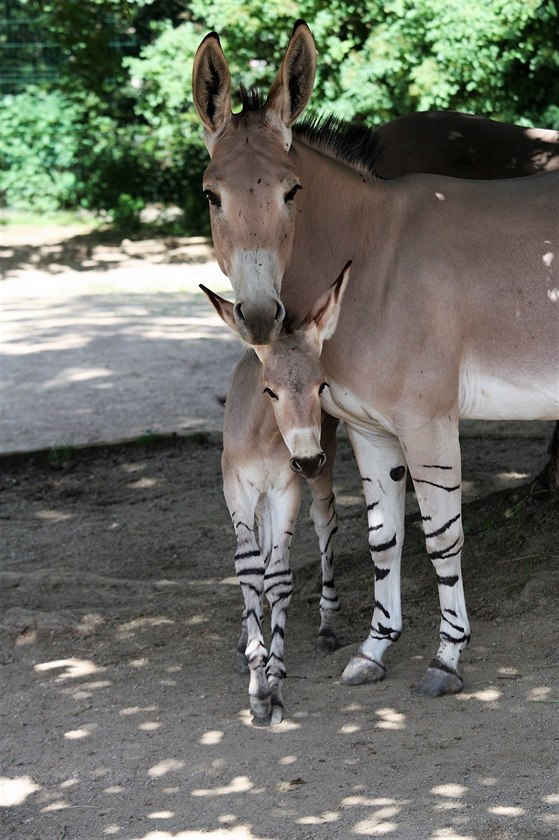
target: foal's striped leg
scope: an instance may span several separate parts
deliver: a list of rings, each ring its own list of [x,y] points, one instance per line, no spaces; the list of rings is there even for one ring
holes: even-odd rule
[[[237,649],[238,660],[241,665],[240,670],[247,670],[242,666],[243,658],[250,672],[249,693],[250,697],[269,696],[270,692],[265,670],[268,654],[264,641],[262,626],[265,561],[256,538],[255,527],[255,513],[260,494],[256,488],[238,470],[224,469],[224,493],[236,534],[235,569],[241,588],[245,604],[241,637]]]
[[[341,678],[342,684],[356,684],[381,681],[387,672],[382,659],[388,647],[399,638],[402,627],[400,596],[400,563],[404,532],[404,512],[406,477],[405,460],[397,438],[387,433],[357,431],[348,427],[348,432],[360,470],[367,508],[369,545],[374,571],[374,607],[369,636],[346,667]]]
[[[465,602],[461,569],[461,554],[464,541],[461,510],[461,465],[458,426],[445,417],[443,421],[434,421],[409,435],[404,443],[422,517],[427,551],[436,571],[441,615],[439,648],[426,673],[416,689],[416,693],[432,696],[459,692],[464,684],[457,670],[460,654],[469,641],[470,631]]]
[[[269,696],[260,700],[258,717],[264,722],[276,724],[281,722],[283,715],[283,703],[282,688],[286,673],[284,658],[284,646],[287,612],[292,595],[292,575],[290,567],[290,546],[300,505],[301,485],[299,477],[290,472],[287,482],[281,489],[269,490],[267,497],[268,518],[272,541],[271,553],[265,574],[264,585],[265,594],[271,608],[271,634],[270,651],[266,665],[266,673],[269,686]],[[251,705],[256,716],[256,707],[251,697]]]

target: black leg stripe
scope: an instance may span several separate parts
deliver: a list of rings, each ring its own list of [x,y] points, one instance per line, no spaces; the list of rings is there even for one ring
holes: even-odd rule
[[[449,520],[443,525],[438,529],[434,531],[429,533],[425,533],[425,538],[428,539],[438,536],[445,532],[451,525],[461,518],[461,513],[458,513],[457,515]]]
[[[459,579],[459,575],[453,575],[451,576],[437,576],[437,582],[439,585],[443,585],[451,587],[457,583]]]
[[[240,581],[240,584],[243,589],[247,589],[253,592],[259,597],[260,597],[261,593],[261,589],[257,587],[252,584],[245,581]]]
[[[438,551],[430,552],[429,556],[431,560],[444,558],[455,555],[450,553],[453,548],[455,548],[460,541],[460,537],[458,537],[453,543],[445,548]]]
[[[240,577],[254,575],[259,577],[264,575],[265,569],[263,564],[261,567],[250,567],[240,570],[236,572],[237,576]]]
[[[439,553],[435,552],[435,553],[429,555],[431,559],[447,559],[459,555],[462,550],[463,546],[462,543],[459,548],[454,552],[447,551]]]
[[[270,607],[272,610],[276,608],[278,604],[285,603],[285,601],[292,597],[292,591],[287,592],[289,593],[285,593],[277,597],[274,601],[270,603]]]
[[[329,546],[333,536],[337,533],[338,529],[337,525],[332,528],[332,529],[327,540],[327,542],[323,553],[327,553],[328,549]]]
[[[440,465],[433,465],[423,464],[422,466],[423,468],[432,469],[450,470],[454,468],[452,466]]]
[[[376,581],[384,579],[390,572],[390,568],[383,569],[375,565],[374,566],[374,573],[375,579]]]
[[[442,632],[440,634],[440,638],[451,643],[460,644],[464,642],[468,642],[470,639],[470,635],[462,635],[461,637],[455,638],[446,633]]]
[[[442,620],[451,627],[458,632],[463,634],[464,632],[464,627],[463,627],[452,622],[442,614]]]
[[[375,600],[374,604],[374,608],[377,608],[382,611],[386,618],[390,619],[390,614],[388,611],[379,601]]]
[[[397,641],[401,634],[400,631],[394,629],[389,627],[386,627],[380,624],[376,627],[372,627],[370,635],[371,637],[384,642],[387,638],[394,642]]]
[[[461,485],[460,484],[453,486],[447,486],[438,484],[427,480],[417,479],[414,478],[413,481],[416,483],[421,483],[430,485],[438,489],[443,490],[447,492],[453,492],[460,489]]]
[[[247,558],[259,556],[261,552],[259,551],[261,550],[255,549],[257,550],[252,550],[247,552],[236,554],[235,555],[234,559],[236,560],[235,561]]]
[[[269,582],[270,580],[278,578],[282,576],[291,577],[291,571],[287,569],[285,570],[281,570],[277,572],[273,573],[266,573],[265,578],[266,582]]]
[[[369,547],[372,552],[382,552],[396,546],[397,540],[397,536],[395,533],[391,540],[381,544],[376,545],[369,543]]]
[[[239,527],[243,527],[251,533],[255,531],[247,525],[244,522],[240,521],[235,524],[235,529],[238,529]]]

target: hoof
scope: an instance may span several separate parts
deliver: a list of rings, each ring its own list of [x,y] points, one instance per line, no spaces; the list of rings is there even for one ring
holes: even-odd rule
[[[458,673],[430,666],[419,684],[415,688],[414,693],[421,696],[434,697],[459,693],[463,687],[463,681]]]
[[[335,634],[331,631],[319,635],[317,639],[315,648],[317,653],[322,654],[329,654],[335,651],[338,647],[338,640]]]
[[[272,700],[271,695],[264,697],[259,697],[255,695],[249,695],[251,711],[254,717],[254,722],[260,725],[266,725],[270,723],[272,711]]]
[[[270,721],[270,725],[275,726],[273,725],[278,725],[282,722],[283,718],[283,706],[275,706],[272,708],[272,712]]]
[[[237,651],[236,658],[237,656],[237,671],[241,674],[245,674],[249,672],[249,667],[244,652]]]
[[[383,665],[365,657],[360,654],[356,654],[350,661],[344,670],[340,680],[341,684],[346,685],[357,685],[369,683],[377,683],[384,679],[386,673],[386,669]]]
[[[250,702],[251,710],[253,715],[252,722],[254,726],[259,727],[275,726],[282,723],[284,710],[282,704],[275,704],[271,697],[265,700],[250,696]]]

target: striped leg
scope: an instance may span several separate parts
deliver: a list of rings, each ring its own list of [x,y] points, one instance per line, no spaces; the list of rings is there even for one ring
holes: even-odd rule
[[[321,558],[322,582],[320,605],[320,627],[316,647],[319,653],[329,653],[337,649],[338,643],[335,627],[335,621],[339,607],[339,601],[335,587],[333,565],[333,538],[338,529],[338,519],[334,505],[335,499],[332,482],[332,475],[336,449],[336,435],[338,420],[324,414],[322,427],[321,444],[327,456],[327,461],[320,475],[315,479],[308,481],[312,497],[310,513],[319,542]]]
[[[272,546],[269,562],[266,570],[264,584],[265,593],[271,609],[271,636],[270,651],[266,665],[267,682],[269,687],[267,697],[259,696],[257,704],[251,695],[251,706],[254,714],[261,722],[275,724],[280,723],[283,716],[283,701],[282,690],[286,672],[284,660],[284,646],[287,612],[292,595],[292,575],[290,567],[290,545],[300,505],[300,497],[301,485],[298,477],[292,473],[285,486],[279,491],[271,490],[268,495],[269,522],[271,526]]]
[[[240,670],[244,671],[243,660],[248,666],[250,673],[249,694],[256,697],[269,695],[269,688],[265,670],[268,653],[264,641],[262,628],[263,612],[262,605],[264,586],[265,563],[255,533],[255,513],[260,493],[249,481],[243,479],[242,473],[224,469],[224,493],[236,534],[237,543],[235,555],[235,568],[240,584],[245,604],[243,615],[242,630],[237,649]]]
[[[427,551],[436,571],[441,613],[439,649],[415,693],[433,696],[459,692],[464,684],[457,670],[460,653],[469,641],[470,632],[464,596],[461,569],[461,553],[464,541],[461,512],[461,461],[457,423],[452,425],[446,416],[443,421],[433,421],[411,434],[403,441],[422,517]]]
[[[400,596],[400,564],[404,530],[405,477],[406,473],[404,457],[398,439],[389,434],[358,431],[348,426],[348,432],[361,474],[368,515],[369,546],[374,570],[374,608],[369,636],[345,668],[341,678],[342,684],[358,684],[381,681],[387,672],[382,659],[388,647],[399,638],[402,627]]]

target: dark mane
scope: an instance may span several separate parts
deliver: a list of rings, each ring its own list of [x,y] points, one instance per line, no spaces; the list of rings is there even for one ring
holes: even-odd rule
[[[265,99],[260,89],[256,88],[247,89],[244,85],[240,85],[239,92],[239,97],[242,108],[242,113],[252,112],[256,112],[262,109],[265,103]]]
[[[330,114],[322,116],[313,115],[306,117],[294,126],[293,131],[294,135],[307,144],[323,151],[355,168],[363,169],[374,175],[374,168],[377,156],[377,142],[375,129],[365,125],[351,123]]]
[[[377,142],[374,128],[359,124],[350,123],[331,114],[321,116],[311,115],[303,119],[293,127],[293,134],[303,142],[353,167],[374,174],[374,168],[377,156]],[[263,108],[266,100],[261,91],[256,88],[248,89],[242,84],[239,89],[239,98],[243,110],[236,116],[241,117],[246,114],[257,112]]]

